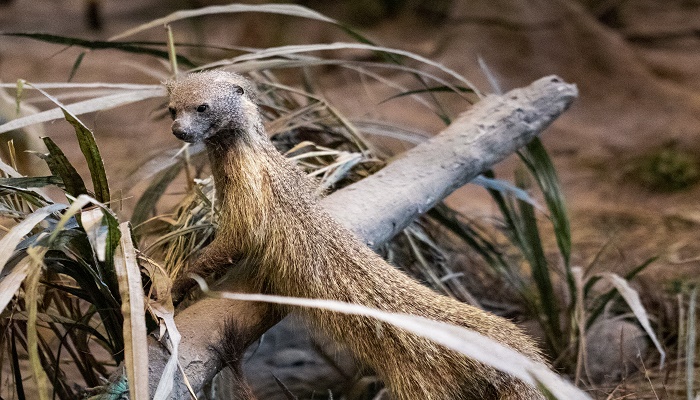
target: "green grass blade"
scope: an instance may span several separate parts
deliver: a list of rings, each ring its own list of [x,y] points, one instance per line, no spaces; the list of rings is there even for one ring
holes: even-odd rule
[[[70,124],[74,126],[80,148],[87,162],[91,176],[96,199],[100,202],[106,204],[110,202],[109,184],[107,179],[103,161],[96,143],[93,133],[76,117],[62,107],[66,119]]]
[[[570,224],[562,190],[559,183],[555,168],[547,152],[539,138],[534,138],[519,154],[538,184],[543,194],[550,213],[550,217],[555,231],[557,243],[564,260],[565,266],[569,269],[570,265],[571,241]]]
[[[102,208],[102,210],[104,217],[103,219],[107,226],[107,231],[105,255],[105,261],[102,268],[102,273],[111,292],[118,299],[118,281],[114,265],[115,252],[121,240],[121,234],[119,228],[119,221],[109,208]]]
[[[17,350],[16,341],[16,330],[14,327],[10,327],[11,333],[11,350],[12,366],[12,370],[14,381],[14,386],[16,390],[16,394],[19,400],[26,400],[23,383],[22,373],[19,363],[19,358]]]
[[[428,212],[428,215],[439,223],[457,235],[483,258],[489,266],[507,279],[521,293],[524,287],[524,283],[518,274],[514,274],[509,263],[505,259],[499,250],[489,241],[470,226],[459,221],[456,212],[443,203],[440,203]]]
[[[71,69],[70,74],[68,78],[68,82],[71,82],[75,76],[86,54],[85,50],[79,54]]]
[[[474,89],[469,87],[459,86],[455,86],[452,88],[445,86],[436,86],[420,89],[410,90],[399,93],[391,96],[381,101],[380,104],[388,102],[388,101],[407,96],[410,96],[418,94],[431,93],[445,92],[450,93],[454,93],[456,88],[459,92],[474,93]]]
[[[42,156],[46,162],[52,174],[60,178],[67,193],[74,197],[77,197],[82,194],[89,194],[82,178],[74,167],[67,158],[60,148],[54,143],[52,139],[44,136],[43,140],[49,152],[47,156]]]
[[[102,158],[97,145],[93,134],[74,114],[67,110],[60,101],[43,90],[35,87],[40,92],[59,107],[63,112],[65,119],[74,127],[80,148],[87,162],[93,184],[96,199],[103,204],[108,204],[110,200],[109,186]]]
[[[562,348],[562,344],[565,339],[562,334],[559,322],[559,308],[549,274],[548,265],[544,252],[538,230],[534,209],[530,201],[518,199],[509,192],[504,192],[485,187],[498,206],[506,226],[506,232],[511,242],[520,249],[522,254],[532,269],[532,276],[536,284],[539,299],[528,305],[531,309],[536,310],[551,349],[557,354]],[[489,170],[482,173],[487,179],[495,179],[494,173]],[[524,174],[515,174],[520,181],[518,185],[522,189]],[[526,295],[527,289],[523,288],[522,292],[526,298],[532,298],[534,295]],[[517,207],[513,200],[514,196],[517,201]]]
[[[92,50],[113,49],[135,54],[144,54],[167,60],[169,56],[167,51],[143,46],[130,42],[121,42],[92,40],[42,33],[6,32],[0,34],[5,36],[24,37],[49,43],[86,48]],[[197,65],[185,57],[178,55],[178,61],[190,68],[193,68]],[[82,61],[82,57],[84,52],[78,58],[74,64],[71,73],[71,77]]]
[[[54,185],[59,187],[63,185],[63,181],[57,176],[39,176],[33,177],[5,178],[0,178],[0,186],[17,188],[21,189],[40,188],[47,186]]]
[[[89,248],[89,244],[85,235],[77,235],[75,230],[67,230],[57,238],[67,240],[56,240],[45,258],[46,267],[57,273],[65,274],[75,280],[77,284],[87,296],[85,300],[91,304],[99,314],[109,340],[104,342],[116,362],[121,362],[123,355],[122,319],[118,292],[112,292],[100,275],[95,265],[89,263],[94,261]],[[64,252],[71,254],[71,256],[67,256]]]
[[[521,246],[516,242],[517,237],[512,235],[515,228],[515,217],[516,213],[514,209],[511,208],[505,197],[503,192],[489,187],[485,187],[492,198],[496,203],[508,229],[508,232],[511,233],[511,239],[516,245]],[[495,175],[492,170],[482,171],[482,175],[489,179],[495,179]]]
[[[554,288],[550,277],[549,264],[546,258],[539,233],[537,220],[534,207],[528,202],[518,199],[519,217],[514,219],[516,230],[523,253],[530,264],[532,276],[538,290],[541,304],[545,319],[545,329],[550,332],[552,343],[557,351],[562,349],[564,339],[562,335],[559,313],[559,307]],[[528,185],[524,174],[516,174],[516,182],[520,188],[524,188]]]
[[[136,228],[146,220],[169,185],[178,175],[182,169],[183,165],[182,163],[177,163],[159,174],[150,184],[138,201],[135,207],[131,220],[131,222]]]

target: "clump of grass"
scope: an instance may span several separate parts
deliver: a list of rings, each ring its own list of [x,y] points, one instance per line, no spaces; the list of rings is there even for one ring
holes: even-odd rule
[[[679,148],[677,144],[671,143],[652,151],[638,159],[635,166],[632,171],[633,177],[646,187],[652,190],[664,192],[672,192],[685,190],[690,188],[700,180],[700,161],[695,153]]]

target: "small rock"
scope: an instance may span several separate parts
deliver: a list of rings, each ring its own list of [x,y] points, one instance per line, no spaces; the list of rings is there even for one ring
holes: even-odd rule
[[[587,353],[586,364],[586,371],[591,382],[597,384],[608,382],[617,381],[635,371],[639,369],[640,361],[646,356],[649,345],[645,332],[636,324],[620,319],[604,319],[593,324],[586,334],[586,349]]]

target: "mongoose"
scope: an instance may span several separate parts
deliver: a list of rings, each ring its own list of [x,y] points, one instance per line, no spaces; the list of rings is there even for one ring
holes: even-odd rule
[[[277,151],[266,135],[261,116],[256,105],[253,85],[240,75],[221,71],[209,71],[187,75],[184,79],[167,82],[173,135],[186,142],[204,142],[208,152],[221,211],[219,226],[215,238],[190,267],[189,271],[205,276],[230,268],[238,269],[237,274],[250,282],[247,286],[264,293],[288,296],[339,300],[393,312],[412,314],[469,328],[507,345],[536,360],[544,361],[535,343],[512,323],[507,320],[435,292],[391,266],[322,209],[315,194],[313,181]],[[346,345],[357,359],[374,369],[383,380],[395,400],[544,399],[539,391],[521,381],[403,330],[363,317],[346,315],[315,309],[297,309],[299,313],[313,326]],[[179,295],[192,286],[185,277],[175,283],[175,296]]]

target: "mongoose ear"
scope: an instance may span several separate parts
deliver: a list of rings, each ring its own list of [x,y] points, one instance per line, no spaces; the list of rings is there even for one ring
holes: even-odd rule
[[[176,85],[177,82],[174,80],[169,80],[161,83],[166,87],[166,88],[168,95],[171,95],[175,85]]]
[[[243,87],[238,85],[234,85],[234,90],[238,95],[242,95],[246,92],[245,91]]]

